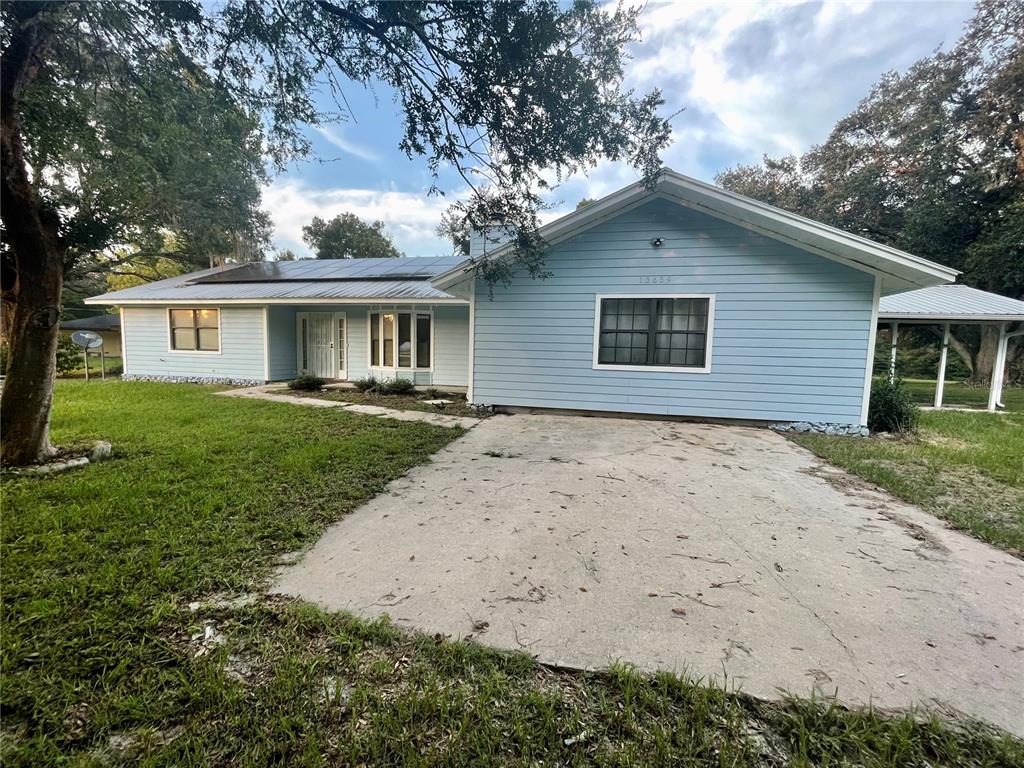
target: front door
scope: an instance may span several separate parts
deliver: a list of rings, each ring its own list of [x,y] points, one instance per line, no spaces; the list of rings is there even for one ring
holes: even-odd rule
[[[343,314],[317,312],[297,313],[297,366],[300,374],[306,374],[328,379],[345,378],[344,352],[345,348],[345,322]]]

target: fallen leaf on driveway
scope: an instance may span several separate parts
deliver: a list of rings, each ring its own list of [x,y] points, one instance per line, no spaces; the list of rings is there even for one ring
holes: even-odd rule
[[[672,613],[678,616],[686,616],[686,610],[680,607],[672,608]]]

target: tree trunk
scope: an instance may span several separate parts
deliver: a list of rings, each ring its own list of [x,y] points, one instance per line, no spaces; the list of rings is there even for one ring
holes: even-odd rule
[[[988,384],[991,380],[997,351],[999,334],[999,324],[986,324],[980,328],[980,343],[975,359],[975,365],[972,378],[975,382]]]
[[[9,360],[0,405],[0,421],[3,426],[0,456],[5,464],[23,465],[44,459],[53,453],[49,440],[49,422],[56,357],[65,249],[59,234],[59,216],[36,195],[26,160],[20,110],[20,97],[37,72],[42,52],[48,43],[52,32],[38,21],[46,5],[18,4],[11,12],[18,22],[3,52],[0,81],[0,208],[9,249],[4,255],[2,285],[3,314],[9,349]]]
[[[59,305],[64,273],[60,265],[55,269],[46,267],[52,260],[31,259],[45,267],[34,274],[23,268],[18,272],[18,284],[11,325],[8,329],[9,362],[0,403],[0,422],[3,426],[0,452],[4,464],[19,466],[40,461],[55,453],[49,441],[49,424],[59,326]]]

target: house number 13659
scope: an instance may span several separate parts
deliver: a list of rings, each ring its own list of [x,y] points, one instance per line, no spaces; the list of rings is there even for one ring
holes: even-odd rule
[[[669,276],[641,276],[640,280],[641,284],[666,284],[672,282],[672,278]]]

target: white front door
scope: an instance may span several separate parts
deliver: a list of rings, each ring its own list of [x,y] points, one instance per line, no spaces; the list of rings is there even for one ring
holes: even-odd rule
[[[344,351],[345,345],[344,316],[333,313],[311,312],[297,314],[297,366],[300,374],[306,374],[328,379],[344,378]]]

